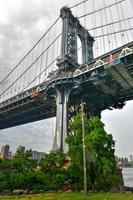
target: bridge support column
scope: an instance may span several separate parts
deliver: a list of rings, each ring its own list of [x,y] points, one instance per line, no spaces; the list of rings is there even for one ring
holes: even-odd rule
[[[67,113],[68,108],[66,107],[68,107],[67,103],[68,105],[68,100],[69,92],[71,91],[67,90],[63,89],[64,90],[58,90],[57,92],[56,109],[56,125],[54,141],[53,146],[53,150],[61,149],[62,151],[67,152],[68,150],[68,146],[65,141],[65,140],[67,136],[67,129],[68,123],[67,125],[68,119]]]

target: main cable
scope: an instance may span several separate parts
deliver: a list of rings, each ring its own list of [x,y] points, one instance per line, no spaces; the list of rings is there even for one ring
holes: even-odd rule
[[[58,21],[60,18],[59,16],[50,27],[45,33],[36,43],[28,52],[21,60],[16,66],[15,64],[15,66],[9,73],[10,74],[7,74],[0,82],[0,86],[10,75],[11,73],[12,75],[12,73],[22,62],[30,53],[38,44],[46,35],[51,29]]]
[[[92,31],[96,29],[102,28],[103,27],[108,26],[119,23],[120,22],[122,22],[128,20],[133,19],[133,17],[129,17],[129,18],[124,19],[113,22],[99,26],[89,29],[86,30],[91,31]]]
[[[58,57],[54,59],[46,68],[33,79],[30,83],[30,84],[26,86],[25,85],[25,89],[24,87],[21,92],[19,94],[23,92],[28,86],[29,88],[29,85],[30,85],[42,74],[44,73],[46,69],[48,69],[53,63],[54,65],[55,60],[56,61]],[[43,82],[47,80],[47,78],[43,81]]]
[[[75,5],[70,7],[70,9],[72,9],[88,1],[89,0],[85,0],[81,2],[76,4]]]
[[[131,27],[131,28],[118,31],[106,34],[102,35],[95,36],[94,38],[97,38],[110,35],[119,33],[128,31],[133,30],[133,27]]]
[[[61,35],[63,33],[60,33],[53,41],[43,52],[39,55],[40,56],[35,59],[35,61],[22,73],[11,85],[10,84],[8,88],[5,88],[7,89],[3,91],[0,95],[1,96],[2,95],[14,85],[26,72],[39,60],[39,58],[43,57],[42,56],[54,43]]]
[[[110,5],[100,9],[94,11],[80,16],[77,18],[79,19],[84,17],[95,13],[106,9],[120,3],[124,1],[127,1],[125,0],[121,0],[119,1],[114,3]]]

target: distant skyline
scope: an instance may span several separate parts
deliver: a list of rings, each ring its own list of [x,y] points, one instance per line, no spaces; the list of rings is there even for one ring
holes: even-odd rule
[[[37,151],[35,150],[31,147],[32,148],[26,148],[25,146],[21,146],[21,145],[16,146],[16,148],[15,148],[9,144],[5,144],[2,146],[0,146],[0,153],[1,155],[2,148],[6,146],[9,146],[9,152],[13,154],[20,151],[23,152],[27,151],[28,150]],[[37,152],[39,152],[38,150]],[[44,151],[44,153],[45,153],[45,152]]]
[[[80,0],[29,0],[25,1],[21,0],[0,0],[0,71],[1,69],[0,80],[1,80],[2,75],[6,74],[10,66],[14,66],[22,57],[44,33],[52,23],[59,15],[59,11],[61,7],[67,4],[70,6],[82,1]],[[22,145],[26,147],[26,149],[31,149],[43,152],[47,152],[51,149],[54,136],[55,122],[55,117],[53,120],[49,119],[24,125],[3,130],[0,130],[0,147],[6,144],[9,144],[11,148],[11,151],[15,151],[18,145]],[[102,112],[102,120],[108,133],[112,133],[113,136],[116,141],[116,155],[120,157],[126,157],[133,154],[133,101],[130,101],[126,103],[126,106],[121,110],[115,110],[111,111],[107,110]],[[133,3],[132,0],[127,0],[125,1]],[[95,2],[100,4],[100,1],[94,0]],[[114,0],[110,0],[110,4],[114,2]],[[104,0],[99,0],[102,2]]]
[[[17,146],[21,145],[26,147],[26,149],[30,149],[43,152],[49,152],[49,150],[51,150],[53,138],[54,136],[55,122],[55,118],[51,119],[53,120],[49,120],[49,119],[36,122],[7,129],[3,130],[0,130],[0,147],[6,144],[10,144],[10,150],[14,152],[16,151]],[[128,101],[124,107],[123,109],[119,110],[118,109],[110,111],[111,110],[106,110],[102,112],[102,121],[105,125],[105,129],[107,132],[112,134],[114,139],[116,142],[115,154],[120,157],[129,157],[129,155],[133,155],[133,128],[132,117],[133,109],[132,111],[133,105],[133,101]],[[127,116],[126,118],[124,117]]]

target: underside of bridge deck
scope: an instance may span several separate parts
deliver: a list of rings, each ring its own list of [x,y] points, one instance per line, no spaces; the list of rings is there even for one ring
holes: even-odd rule
[[[78,74],[78,76],[74,76],[69,79],[68,77],[61,79],[56,80],[49,86],[52,87],[57,84],[62,85],[68,82],[69,86],[75,81],[79,83],[78,87],[74,87],[71,91],[69,97],[68,106],[70,107],[75,105],[79,105],[81,101],[86,102],[86,112],[88,113],[99,114],[102,110],[116,108],[122,108],[127,100],[133,100],[133,53],[131,53],[116,59],[111,63],[106,63],[94,69],[88,70],[83,73]],[[0,129],[7,128],[40,120],[50,118],[56,116],[56,94],[52,95],[55,90],[52,89],[45,99],[45,96],[33,97],[30,95],[22,99],[6,105],[0,108]]]
[[[56,110],[55,101],[53,100],[45,100],[42,98],[33,98],[33,100],[31,97],[24,99],[23,100],[16,103],[3,108],[3,111],[0,112],[0,129],[2,129],[20,125],[23,124],[29,123],[31,122],[40,120],[53,117],[55,116]]]

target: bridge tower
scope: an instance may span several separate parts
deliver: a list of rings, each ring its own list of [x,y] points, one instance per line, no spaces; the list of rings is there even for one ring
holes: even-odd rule
[[[65,144],[65,139],[68,133],[67,131],[68,121],[68,104],[69,96],[71,91],[74,86],[74,84],[68,80],[67,81],[63,81],[63,76],[65,77],[68,73],[70,77],[71,76],[73,71],[75,71],[79,66],[78,61],[77,46],[77,38],[79,37],[82,47],[82,63],[90,62],[93,58],[93,47],[94,39],[85,28],[84,28],[76,17],[74,17],[71,11],[68,7],[63,7],[60,11],[60,15],[62,19],[62,35],[61,50],[61,54],[57,61],[57,65],[59,68],[59,73],[62,78],[61,84],[55,85],[57,93],[56,100],[56,126],[54,142],[53,146],[53,150],[60,149],[66,152],[68,148],[66,142]]]

